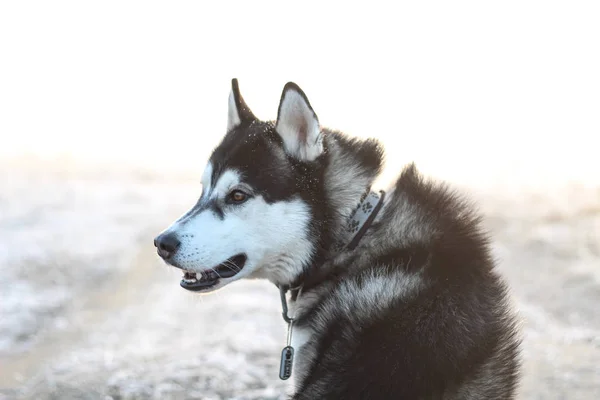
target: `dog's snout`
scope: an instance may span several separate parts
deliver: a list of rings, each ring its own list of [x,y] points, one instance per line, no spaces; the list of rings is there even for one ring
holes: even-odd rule
[[[171,233],[162,234],[154,239],[154,244],[157,248],[157,252],[163,259],[167,259],[173,256],[179,247],[181,243],[178,239],[175,234]]]

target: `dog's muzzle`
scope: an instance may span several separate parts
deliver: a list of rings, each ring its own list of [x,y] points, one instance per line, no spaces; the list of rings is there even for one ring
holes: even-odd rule
[[[163,233],[154,239],[154,244],[157,249],[158,255],[168,264],[183,270],[184,274],[180,282],[180,286],[191,291],[202,291],[217,285],[221,279],[230,278],[238,274],[242,270],[245,265],[247,258],[246,254],[239,254],[231,257],[213,268],[203,269],[199,271],[186,270],[171,260],[178,250],[181,244],[176,235],[172,233]]]

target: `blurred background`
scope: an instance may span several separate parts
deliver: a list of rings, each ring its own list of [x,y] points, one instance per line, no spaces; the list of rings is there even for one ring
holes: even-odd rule
[[[383,187],[407,162],[415,161],[423,173],[446,180],[478,201],[492,236],[499,270],[510,282],[524,331],[522,399],[599,399],[600,393],[600,161],[598,154],[600,123],[600,7],[597,2],[549,2],[545,1],[377,3],[323,2],[140,2],[19,1],[0,4],[0,399],[280,399],[285,385],[278,379],[279,354],[286,338],[276,288],[265,282],[238,282],[211,296],[195,296],[179,288],[180,273],[165,267],[155,254],[151,239],[193,204],[200,193],[200,178],[207,156],[225,132],[230,78],[239,77],[242,93],[257,117],[274,120],[283,84],[293,80],[305,90],[322,124],[357,136],[379,138],[387,148],[387,168],[379,183]]]

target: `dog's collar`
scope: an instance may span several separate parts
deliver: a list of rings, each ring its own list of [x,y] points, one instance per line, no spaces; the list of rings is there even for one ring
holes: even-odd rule
[[[374,192],[369,189],[361,196],[359,203],[349,217],[346,226],[346,237],[341,238],[334,246],[334,252],[339,253],[345,250],[354,250],[372,223],[382,207],[385,195],[385,191]]]

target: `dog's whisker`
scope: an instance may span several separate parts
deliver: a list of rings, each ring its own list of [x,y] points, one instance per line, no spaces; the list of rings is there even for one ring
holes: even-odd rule
[[[234,263],[230,262],[232,261],[227,261],[222,264],[222,265],[226,267],[235,272],[239,272],[241,270],[239,266]]]
[[[211,272],[212,271],[220,278],[222,278],[220,274],[217,272],[215,268],[211,268]]]

